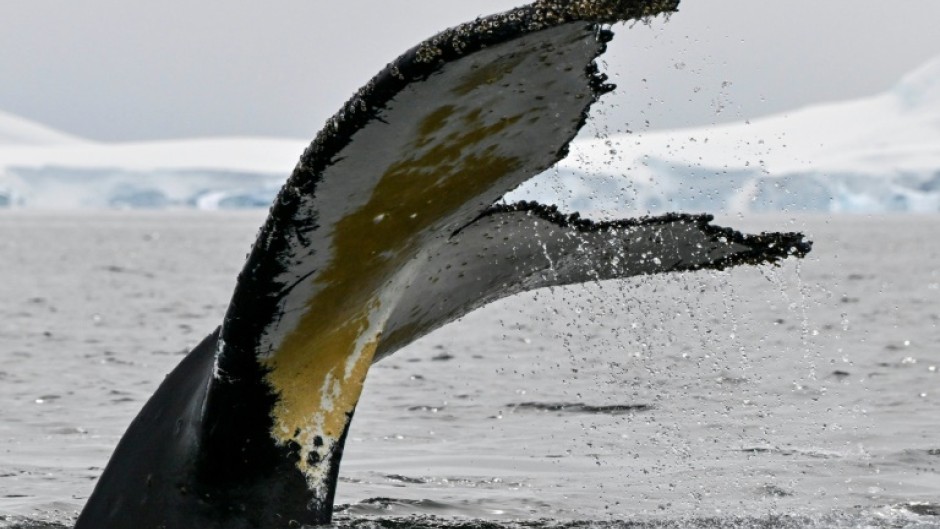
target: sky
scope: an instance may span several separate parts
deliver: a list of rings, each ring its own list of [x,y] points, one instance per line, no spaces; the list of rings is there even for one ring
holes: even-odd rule
[[[266,136],[310,138],[354,91],[400,53],[446,27],[521,4],[521,0],[344,0],[340,3],[318,0],[162,0],[158,2],[129,2],[125,0],[0,0],[0,109],[81,136],[100,141],[126,141],[205,136]],[[615,27],[617,36],[605,58],[605,70],[621,88],[599,106],[596,129],[662,129],[744,120],[820,102],[861,97],[889,89],[901,76],[940,53],[940,1],[910,0],[897,3],[871,0],[683,0],[679,12],[666,21]]]

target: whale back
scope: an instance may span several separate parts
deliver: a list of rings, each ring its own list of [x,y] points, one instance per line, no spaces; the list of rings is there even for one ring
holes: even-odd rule
[[[88,502],[77,521],[76,529],[99,529],[127,526],[127,512],[133,512],[138,520],[160,520],[169,527],[180,526],[175,520],[194,519],[201,508],[189,487],[201,436],[202,412],[214,364],[218,335],[217,329],[191,351],[164,380],[133,421],[115,449],[107,466],[97,483],[92,497],[101,500]]]

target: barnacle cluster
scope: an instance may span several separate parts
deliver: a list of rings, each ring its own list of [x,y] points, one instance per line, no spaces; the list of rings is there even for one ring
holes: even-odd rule
[[[541,0],[532,4],[537,16],[549,24],[555,24],[578,20],[602,23],[612,23],[631,20],[644,20],[661,14],[675,12],[680,0]]]
[[[646,20],[661,14],[670,14],[678,9],[679,0],[540,0],[532,4],[489,17],[479,19],[444,32],[423,43],[416,49],[416,59],[420,62],[430,62],[442,57],[445,49],[450,48],[460,53],[469,48],[472,41],[482,36],[495,36],[509,29],[517,30],[522,29],[528,32],[538,31],[570,22],[580,21],[609,24],[632,20]]]

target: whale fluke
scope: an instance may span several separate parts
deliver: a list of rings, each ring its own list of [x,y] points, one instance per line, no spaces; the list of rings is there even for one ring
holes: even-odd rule
[[[370,81],[326,125],[304,154],[279,194],[243,268],[223,323],[166,378],[121,440],[80,517],[76,529],[280,528],[329,523],[345,437],[370,365],[438,327],[500,297],[542,287],[667,272],[773,262],[808,252],[809,245],[799,233],[746,235],[710,224],[711,216],[677,215],[596,223],[535,203],[501,204],[502,196],[559,161],[585,122],[590,105],[612,88],[594,64],[612,35],[606,24],[675,12],[679,0],[545,0],[447,30],[409,50]]]
[[[728,268],[740,264],[772,263],[792,255],[803,256],[810,249],[801,234],[787,233],[748,235],[712,225],[710,215],[669,214],[657,217],[598,222],[560,213],[556,207],[530,202],[493,206],[472,222],[460,228],[416,266],[421,268],[399,299],[386,324],[376,355],[378,360],[433,330],[482,306],[507,296],[539,288],[659,273]]]

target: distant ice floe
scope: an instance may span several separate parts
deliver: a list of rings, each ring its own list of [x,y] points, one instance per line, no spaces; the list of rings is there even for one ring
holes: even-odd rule
[[[8,181],[12,183],[13,192],[0,192],[0,207],[55,209],[163,209],[194,208],[207,210],[228,209],[268,208],[285,178],[279,174],[200,169],[159,169],[140,171],[111,168],[102,169],[47,166],[38,168],[14,168],[7,173]]]
[[[553,169],[532,180],[506,198],[510,201],[526,199],[560,204],[564,209],[614,214],[671,211],[746,212],[940,212],[940,56],[907,76],[886,93],[863,99],[814,106],[748,122],[643,134],[629,133],[575,140],[569,156]],[[88,142],[0,112],[0,208],[186,208],[215,209],[268,207],[306,145],[306,140],[258,138],[221,138],[114,144]]]
[[[225,209],[268,208],[308,142],[303,140],[260,138],[209,138],[200,139],[114,144],[93,143],[60,145],[0,145],[0,207],[47,209],[157,209],[178,208]]]

